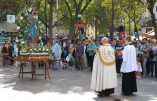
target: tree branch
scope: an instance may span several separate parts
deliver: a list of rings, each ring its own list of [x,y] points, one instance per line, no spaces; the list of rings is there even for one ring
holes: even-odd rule
[[[83,1],[84,0],[80,0],[76,7],[76,11],[75,16],[76,18],[77,16],[80,11]]]
[[[58,25],[62,22],[64,18],[62,18],[60,19],[54,23],[52,27],[54,28],[54,27]]]
[[[49,25],[45,22],[47,21],[45,21],[41,18],[44,14],[44,12],[40,13],[43,15],[37,17],[39,18],[39,19],[44,25],[48,27]]]
[[[92,0],[87,0],[87,2],[83,8],[80,12],[82,14],[86,9]]]
[[[77,2],[78,1],[74,0],[75,7],[77,8]]]
[[[148,6],[147,2],[146,2],[142,0],[137,0],[139,3],[146,7],[148,7]]]
[[[68,0],[64,0],[69,12],[71,19],[72,17],[72,11],[68,2],[66,1]]]

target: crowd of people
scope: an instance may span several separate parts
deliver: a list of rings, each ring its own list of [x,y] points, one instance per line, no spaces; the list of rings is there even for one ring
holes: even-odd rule
[[[52,47],[51,48],[51,52],[53,56],[54,56],[56,60],[62,59],[63,62],[63,68],[68,68],[64,64],[65,63],[74,68],[79,69],[77,70],[90,69],[91,72],[93,67],[93,63],[94,57],[96,52],[102,44],[99,40],[77,40],[77,42],[76,43],[72,43],[68,45],[66,42],[53,41]],[[141,39],[143,40],[135,40],[131,41],[131,44],[135,45],[137,58],[138,67],[139,67],[137,72],[136,73],[137,78],[146,77],[150,76],[151,77],[157,77],[157,69],[156,65],[157,61],[157,44],[156,40],[149,40],[146,38]],[[122,56],[122,52],[124,48],[125,44],[123,40],[113,39],[113,40],[109,42],[114,50],[115,51],[116,63],[116,70],[117,74],[121,75],[120,69],[123,61]],[[55,65],[53,69],[58,70],[60,65],[59,61],[56,61]]]
[[[97,51],[100,47],[102,45],[101,41],[97,40],[96,41],[91,39],[89,40],[78,40],[69,44],[65,41],[53,40],[50,50],[51,55],[55,58],[53,59],[56,60],[52,66],[53,69],[56,70],[63,68],[64,69],[71,67],[74,69],[80,70],[89,69],[91,72],[93,68],[93,63],[94,57]],[[136,73],[137,78],[146,77],[157,77],[157,65],[156,67],[157,61],[157,42],[155,39],[151,40],[146,39],[148,38],[144,38],[141,40],[135,40],[131,41],[131,44],[135,45],[137,58],[138,67],[139,67]],[[1,54],[2,52],[4,56],[4,60],[5,60],[3,64],[5,66],[13,65],[15,63],[14,58],[14,57],[18,55],[18,49],[15,41],[11,42],[12,41],[6,41],[1,51]],[[111,44],[111,45],[115,52],[116,62],[116,69],[117,75],[121,75],[121,73],[120,69],[123,61],[122,54],[125,45],[124,40],[123,40],[114,39],[108,42]]]
[[[149,77],[157,77],[157,40],[154,39],[150,40],[146,38],[144,38],[141,40],[136,40],[135,38],[133,41],[131,36],[126,36],[123,40],[113,39],[111,40],[106,37],[102,38],[102,40],[101,41],[97,40],[96,41],[92,39],[88,40],[77,40],[76,42],[72,42],[69,44],[65,41],[53,40],[50,49],[50,53],[53,57],[54,61],[50,66],[53,70],[66,69],[70,67],[74,69],[81,70],[88,69],[92,71],[92,75],[91,88],[98,92],[98,96],[102,97],[107,96],[108,96],[113,93],[114,93],[114,90],[117,86],[117,75],[122,75],[122,95],[131,96],[133,95],[133,92],[137,92],[136,78]],[[2,54],[3,52],[4,61],[3,65],[6,66],[13,65],[15,62],[15,58],[18,54],[18,49],[15,41],[11,42],[12,41],[6,41],[1,51]]]
[[[132,44],[134,45],[136,49],[136,53],[138,66],[139,67],[137,72],[136,74],[138,78],[139,76],[139,78],[143,76],[144,77],[148,76],[153,77],[157,77],[157,69],[156,65],[157,61],[157,41],[155,39],[151,40],[146,39],[148,38],[144,38],[141,40],[135,40],[131,41],[131,45]],[[112,40],[112,46],[115,50],[116,54],[115,53],[116,59],[116,65],[117,73],[120,74],[120,70],[123,59],[122,58],[122,52],[125,45],[123,41],[118,40],[114,40],[113,42]]]
[[[99,46],[100,48],[100,43],[94,44],[96,43],[92,40],[87,41],[89,40],[80,41],[82,40],[77,40],[76,44],[72,43],[68,45],[66,42],[53,41],[53,43],[51,49],[51,53],[54,58],[57,61],[54,61],[54,64],[53,69],[58,70],[60,65],[60,61],[57,60],[62,60],[62,64],[63,64],[61,67],[62,68],[64,69],[68,67],[66,66],[70,66],[77,69],[78,70],[83,70],[88,68],[92,71],[94,56]],[[66,64],[69,64],[67,65],[63,65]]]

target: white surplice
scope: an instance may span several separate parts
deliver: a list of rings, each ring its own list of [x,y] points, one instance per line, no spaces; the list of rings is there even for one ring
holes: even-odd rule
[[[101,91],[107,89],[116,88],[117,86],[117,77],[116,73],[115,58],[115,53],[112,47],[108,44],[104,45],[106,46],[101,46],[97,52],[94,59],[93,68],[92,76],[91,85],[91,89],[92,89],[96,91]]]
[[[137,71],[138,68],[136,54],[136,49],[134,45],[127,45],[124,47],[123,54],[123,60],[121,68],[120,72],[121,71],[123,73],[127,73],[135,71]]]

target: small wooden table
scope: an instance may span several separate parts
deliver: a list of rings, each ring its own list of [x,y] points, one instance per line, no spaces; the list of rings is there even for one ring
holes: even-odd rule
[[[17,56],[16,60],[20,62],[20,65],[19,78],[22,74],[22,80],[23,78],[23,74],[31,73],[32,75],[32,79],[36,79],[37,76],[44,75],[45,77],[46,80],[47,78],[47,76],[50,81],[49,68],[47,65],[47,64],[50,60],[51,62],[53,58],[49,55],[44,54],[38,55],[40,54],[36,55],[38,54],[29,54],[27,55],[21,55]],[[44,73],[38,74],[37,75],[36,68],[36,63],[40,63],[38,62],[43,62],[44,64]],[[25,72],[24,69],[24,64],[28,63],[29,62],[30,62],[32,66],[31,71],[29,71]]]

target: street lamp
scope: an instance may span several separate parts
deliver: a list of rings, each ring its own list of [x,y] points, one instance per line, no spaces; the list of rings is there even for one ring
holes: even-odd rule
[[[81,19],[82,15],[80,14],[78,14],[77,17],[78,21],[77,19],[77,23],[81,23]]]
[[[80,14],[78,14],[77,17],[80,18],[83,16]]]

